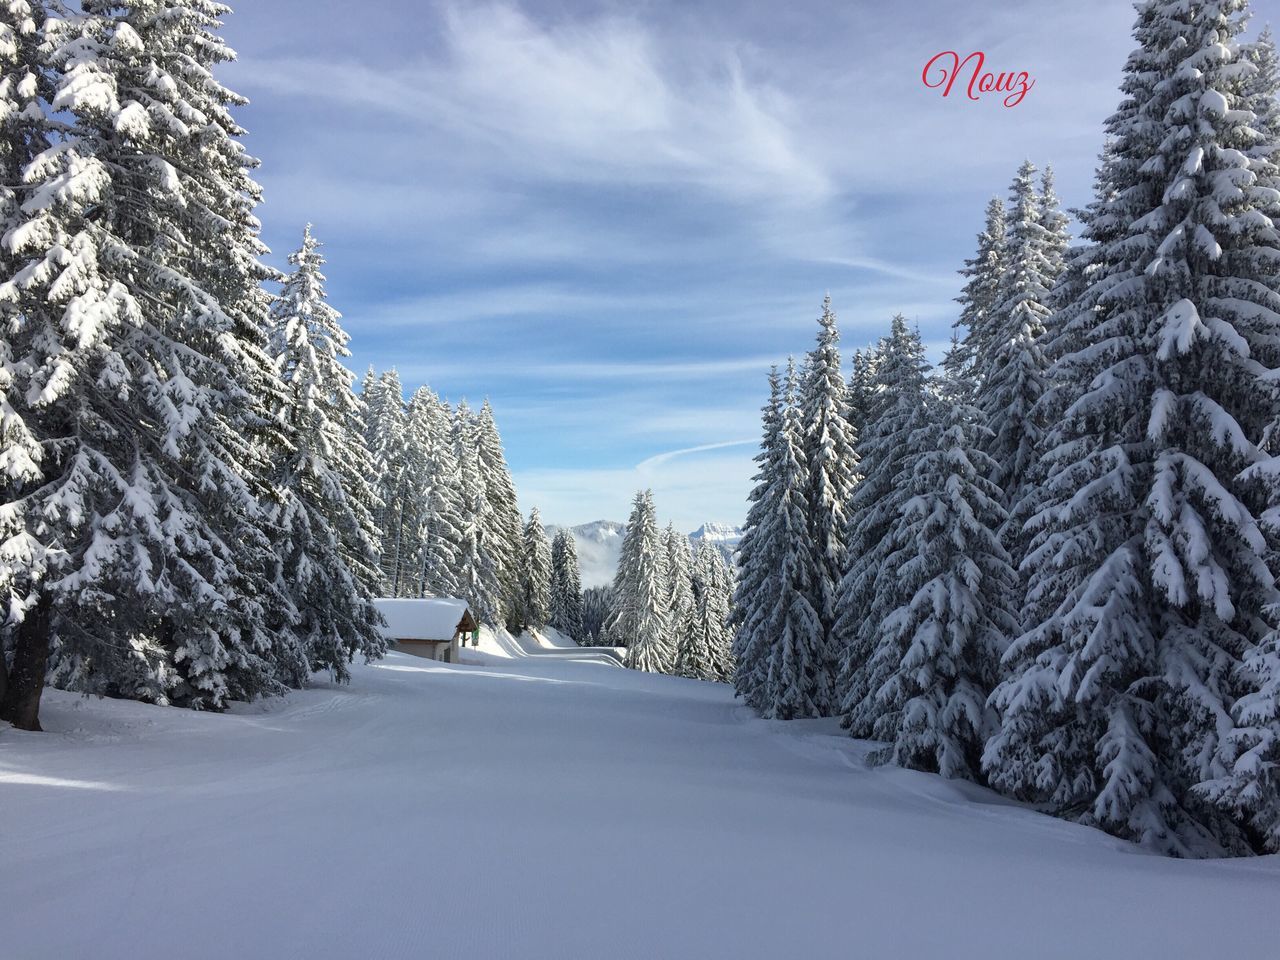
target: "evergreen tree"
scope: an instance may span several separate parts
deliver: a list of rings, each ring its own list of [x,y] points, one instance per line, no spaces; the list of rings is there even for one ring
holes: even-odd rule
[[[987,204],[984,228],[978,235],[975,257],[965,261],[965,266],[960,272],[967,280],[958,301],[963,307],[956,326],[965,328],[965,334],[959,338],[959,349],[952,354],[952,366],[958,379],[977,378],[980,359],[989,355],[997,336],[991,320],[1001,298],[1000,285],[1005,269],[1006,221],[1005,205],[998,197],[993,197]]]
[[[888,743],[879,756],[896,764],[978,781],[983,744],[994,731],[996,719],[986,701],[998,678],[1000,658],[1016,625],[1009,609],[1015,578],[997,533],[1004,518],[997,486],[988,479],[993,465],[981,450],[980,416],[952,386],[949,397],[927,401],[926,424],[913,433],[909,444],[920,453],[905,481],[908,497],[891,535],[897,545],[888,574],[900,585],[904,601],[881,621],[870,671],[878,683],[869,693],[875,705],[874,736]]]
[[[586,642],[587,636],[584,626],[584,601],[575,539],[568,529],[559,529],[551,544],[551,572],[550,625],[563,635],[581,644]]]
[[[693,608],[690,615],[694,638],[689,643],[700,651],[706,667],[698,674],[701,679],[732,682],[734,674],[734,664],[731,646],[732,638],[729,627],[731,598],[733,591],[732,575],[720,551],[712,545],[704,544],[697,551],[693,567]]]
[[[536,506],[531,512],[523,531],[523,544],[521,565],[520,618],[524,627],[539,628],[546,626],[550,616],[551,592],[551,549]]]
[[[393,369],[381,373],[371,384],[367,378],[364,385],[366,444],[371,458],[371,477],[380,505],[374,517],[380,533],[380,562],[384,596],[399,597],[410,565],[405,563],[406,511],[410,478],[407,457],[407,413],[403,396],[403,388],[397,371]]]
[[[1241,825],[1267,823],[1275,808],[1274,774],[1255,749],[1276,727],[1249,704],[1260,688],[1246,665],[1267,648],[1275,620],[1274,533],[1258,518],[1275,497],[1259,442],[1277,408],[1274,337],[1280,328],[1280,302],[1274,265],[1280,256],[1277,195],[1259,184],[1274,168],[1259,156],[1238,37],[1243,27],[1245,2],[1152,2],[1140,7],[1135,33],[1140,46],[1126,64],[1121,107],[1107,123],[1111,140],[1098,199],[1085,220],[1086,237],[1097,245],[1090,280],[1063,333],[1082,342],[1054,366],[1074,396],[1046,446],[1047,484],[1026,566],[1032,571],[1026,605],[1035,620],[1005,655],[1009,674],[992,699],[1002,713],[1002,731],[988,743],[984,764],[997,787],[1123,836],[1179,853],[1245,848]],[[1234,825],[1201,800],[1200,793],[1239,819]]]
[[[847,391],[841,370],[838,329],[829,296],[824,300],[816,348],[808,355],[800,398],[801,428],[801,451],[808,483],[806,515],[812,568],[808,578],[813,591],[812,604],[823,630],[820,645],[813,652],[818,683],[806,696],[811,696],[819,716],[833,712],[837,701],[833,683],[838,667],[837,645],[834,634],[838,586],[845,564],[846,508],[857,478],[856,438],[848,420]]]
[[[848,421],[854,438],[860,437],[866,425],[866,415],[874,403],[875,382],[874,351],[870,349],[854,351],[851,363],[851,372],[847,394]]]
[[[26,729],[39,729],[38,711],[46,673],[54,615],[52,591],[45,586],[65,555],[56,548],[65,531],[41,515],[40,505],[56,492],[74,441],[74,412],[83,372],[96,363],[118,314],[96,270],[96,247],[80,226],[84,210],[98,199],[109,175],[93,157],[46,154],[53,137],[47,106],[55,96],[44,52],[48,12],[43,3],[5,0],[0,8],[0,270],[4,278],[0,291],[0,717]],[[8,658],[13,657],[12,684]]]
[[[509,626],[518,627],[513,618],[518,618],[521,579],[519,566],[522,548],[522,523],[514,484],[508,467],[491,405],[486,399],[475,420],[475,440],[480,480],[485,486],[485,497],[488,507],[486,532],[498,582],[497,596],[500,616]]]
[[[904,316],[893,317],[889,335],[881,339],[877,349],[875,402],[868,413],[867,428],[858,445],[862,477],[850,499],[847,566],[841,583],[837,634],[844,649],[838,684],[842,722],[855,736],[870,737],[879,709],[875,702],[874,655],[880,641],[880,624],[888,613],[906,602],[905,588],[893,577],[892,554],[897,547],[891,533],[907,502],[914,450],[910,442],[913,433],[923,422],[927,365],[919,335],[908,327]]]
[[[669,620],[675,644],[675,653],[672,671],[679,676],[702,678],[709,670],[704,648],[698,641],[693,626],[693,618],[696,592],[693,580],[693,558],[689,538],[669,524],[665,533]]]
[[[428,387],[421,387],[412,395],[407,412],[408,450],[413,464],[410,474],[414,478],[415,522],[413,545],[417,583],[415,593],[419,596],[456,596],[459,591],[457,571],[463,535],[463,489],[457,454],[452,436],[452,409]]]
[[[669,598],[666,582],[666,545],[657,528],[652,493],[646,490],[637,493],[624,538],[615,585],[616,609],[607,629],[612,642],[627,646],[625,661],[629,668],[655,672],[671,672],[674,665],[675,653],[668,608]]]
[[[1036,407],[1045,389],[1045,360],[1040,344],[1049,310],[1047,303],[1058,266],[1051,263],[1051,236],[1042,223],[1042,199],[1035,194],[1034,167],[1028,160],[1021,165],[1013,183],[1002,270],[996,292],[997,303],[983,318],[990,341],[981,345],[974,358],[977,383],[976,403],[990,431],[987,451],[994,465],[993,479],[1001,489],[1000,501],[1006,509],[1024,494],[1043,427],[1036,417]]]
[[[210,2],[127,7],[85,1],[82,12],[44,21],[40,49],[49,83],[19,84],[18,95],[32,99],[24,120],[39,128],[33,103],[45,96],[60,142],[27,166],[22,179],[31,190],[19,214],[27,221],[7,241],[16,268],[0,295],[18,321],[13,344],[24,353],[22,379],[42,453],[41,476],[19,493],[30,539],[62,546],[57,574],[27,585],[3,714],[32,727],[45,664],[56,683],[89,691],[207,707],[280,689],[297,657],[291,605],[281,586],[265,512],[267,451],[286,442],[272,413],[282,391],[266,349],[269,297],[260,284],[276,275],[263,265],[254,208],[259,197],[231,110],[244,101],[213,79],[212,69],[232,56],[216,33],[222,8]]]
[[[353,377],[340,361],[349,353],[339,314],[327,301],[321,269],[325,261],[308,224],[301,248],[288,259],[295,266],[273,308],[272,352],[286,390],[281,415],[289,430],[290,446],[277,451],[273,467],[274,487],[281,499],[272,518],[282,563],[282,579],[300,618],[295,630],[305,657],[302,675],[289,678],[299,686],[311,671],[327,669],[343,682],[350,677],[347,666],[357,653],[373,659],[386,650],[379,616],[370,599],[377,586],[376,529],[369,509],[375,500],[366,480],[368,455],[362,439],[352,429],[359,417],[358,400],[352,391]]]
[[[454,446],[462,482],[462,537],[459,545],[457,583],[459,597],[465,600],[480,623],[498,625],[502,623],[502,595],[497,562],[491,550],[491,532],[494,526],[478,455],[476,419],[464,400],[456,408],[453,425]]]
[[[778,583],[775,550],[779,544],[773,533],[772,525],[781,491],[774,481],[782,466],[783,451],[781,433],[782,412],[786,399],[780,375],[775,366],[769,373],[769,398],[762,410],[762,433],[761,450],[753,459],[759,466],[754,478],[755,485],[748,495],[749,505],[738,550],[740,570],[730,621],[733,655],[736,665],[733,680],[737,695],[753,706],[758,705],[766,673],[769,638],[764,634],[764,625],[777,600]]]
[[[734,681],[737,692],[765,718],[790,719],[819,716],[829,699],[831,678],[827,672],[826,649],[821,622],[813,605],[812,558],[806,515],[810,487],[801,448],[801,421],[794,364],[789,362],[785,382],[771,373],[771,398],[764,410],[764,443],[757,461],[761,464],[739,556],[744,564],[736,595],[739,606],[734,618],[736,630],[733,651],[736,662]]]

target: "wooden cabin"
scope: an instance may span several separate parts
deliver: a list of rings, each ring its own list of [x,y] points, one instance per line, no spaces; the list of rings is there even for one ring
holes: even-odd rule
[[[465,601],[455,598],[379,598],[373,602],[388,623],[383,632],[396,650],[413,655],[444,662],[458,663],[461,648],[469,638],[474,643],[478,642],[478,624]]]

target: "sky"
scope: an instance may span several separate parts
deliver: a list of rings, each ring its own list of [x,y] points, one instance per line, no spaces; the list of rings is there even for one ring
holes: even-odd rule
[[[537,506],[548,523],[625,520],[636,489],[653,488],[660,518],[690,531],[705,521],[742,522],[770,366],[811,348],[824,294],[832,296],[846,354],[879,338],[895,311],[915,320],[936,361],[950,334],[963,259],[971,255],[988,197],[1004,194],[1019,162],[1052,163],[1065,205],[1085,204],[1105,118],[1116,108],[1121,67],[1131,47],[1132,6],[1123,0],[1024,0],[1019,4],[959,4],[951,0],[805,2],[673,0],[437,3],[415,0],[259,0],[228,16],[223,33],[239,56],[221,78],[251,101],[239,113],[267,200],[259,211],[273,264],[283,267],[308,221],[325,245],[329,295],[352,337],[352,369],[396,367],[409,390],[424,382],[451,401],[492,399],[524,510]],[[928,88],[920,80],[925,62],[941,51],[984,52],[988,70],[1029,72],[1035,84],[1017,107]],[[1253,4],[1258,19],[1280,20],[1280,0]]]

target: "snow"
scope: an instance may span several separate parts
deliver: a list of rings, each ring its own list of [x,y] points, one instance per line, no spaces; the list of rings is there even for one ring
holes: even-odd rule
[[[48,692],[42,717],[49,734],[0,733],[0,852],[5,956],[33,960],[86,956],[110,960],[178,953],[189,960],[268,956],[324,960],[355,957],[581,958],[866,956],[877,957],[1019,958],[1269,956],[1275,951],[1274,910],[1280,894],[1280,857],[1225,861],[1181,861],[1152,856],[1094,830],[1033,813],[982,789],[900,769],[863,767],[867,744],[850,740],[829,720],[777,723],[755,719],[726,686],[640,673],[554,654],[535,656],[508,635],[485,631],[476,657],[488,665],[448,665],[393,652],[380,664],[354,666],[350,686],[324,685],[219,715]]]
[[[388,623],[385,632],[387,639],[451,641],[467,607],[466,601],[455,598],[402,599],[380,598],[373,602]]]

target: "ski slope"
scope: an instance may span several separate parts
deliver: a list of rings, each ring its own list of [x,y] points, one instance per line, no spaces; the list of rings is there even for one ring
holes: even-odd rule
[[[1246,958],[1275,956],[1280,858],[1213,862],[1158,859],[1092,830],[1043,817],[977,788],[911,772],[862,766],[864,749],[824,722],[781,724],[756,720],[723,686],[641,674],[575,657],[531,652],[557,643],[486,634],[473,664],[446,665],[393,652],[380,664],[356,667],[350,686],[327,685],[219,715],[48,693],[44,735],[0,731],[0,956],[3,960],[329,958],[791,958]]]

